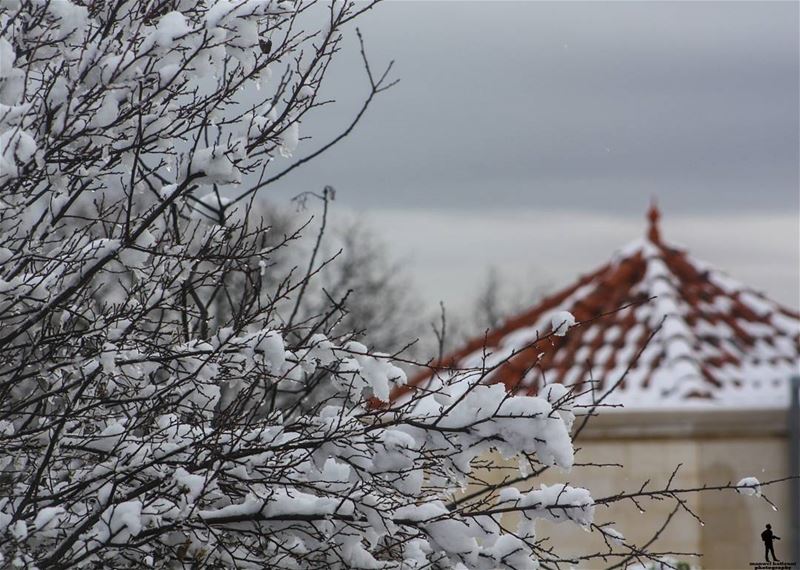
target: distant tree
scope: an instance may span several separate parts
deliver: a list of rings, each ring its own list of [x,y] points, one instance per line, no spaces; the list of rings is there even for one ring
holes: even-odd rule
[[[298,302],[298,294],[288,294],[282,304],[286,319],[297,305],[295,319],[301,322],[314,319],[328,311],[333,303],[339,308],[330,318],[335,333],[367,341],[371,349],[392,353],[401,349],[406,356],[420,352],[416,340],[424,331],[423,307],[409,276],[400,260],[394,258],[389,245],[362,219],[349,216],[329,216],[328,208],[333,207],[331,193],[320,200],[310,200],[308,194],[301,196],[302,206],[291,208],[263,200],[256,200],[249,214],[250,218],[266,224],[271,230],[262,237],[261,247],[276,246],[289,236],[297,236],[292,247],[276,248],[269,263],[261,266],[262,277],[269,283],[291,274],[294,281],[298,282],[303,279],[313,256],[315,277],[308,285]]]
[[[492,329],[497,328],[510,311],[506,306],[510,300],[501,298],[501,282],[496,267],[492,267],[488,270],[485,283],[476,300],[476,322],[477,326],[483,329]]]
[[[495,267],[490,267],[486,272],[482,286],[465,310],[448,310],[444,303],[440,303],[439,312],[428,318],[429,328],[422,335],[420,354],[439,356],[452,351],[469,341],[483,336],[487,333],[501,327],[507,318],[520,313],[534,306],[544,295],[547,289],[546,282],[530,283],[509,282],[501,276],[500,271]]]
[[[321,272],[318,286],[333,298],[348,298],[343,304],[341,318],[334,329],[342,334],[346,331],[365,337],[371,348],[385,352],[394,352],[408,347],[423,331],[422,307],[409,277],[400,261],[392,258],[392,253],[387,244],[381,241],[379,235],[363,221],[355,220],[345,222],[334,228],[328,242],[328,254],[337,257]],[[325,305],[325,296],[317,295],[304,310],[313,314],[321,311]],[[412,354],[416,351],[413,344],[403,353]]]
[[[482,334],[487,330],[497,329],[508,317],[530,308],[543,297],[548,287],[544,280],[532,283],[510,282],[503,278],[499,270],[493,266],[487,270],[483,285],[473,302],[474,312],[469,321],[470,325],[468,334],[474,336]]]

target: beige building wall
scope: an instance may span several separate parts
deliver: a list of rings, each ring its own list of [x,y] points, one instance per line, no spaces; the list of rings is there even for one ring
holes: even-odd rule
[[[681,465],[671,485],[671,489],[695,489],[736,483],[745,476],[754,476],[763,482],[788,476],[788,446],[785,411],[763,410],[669,412],[605,412],[592,421],[576,442],[576,467],[568,474],[553,468],[534,484],[566,483],[590,489],[596,501],[639,490],[647,480],[645,491],[663,489],[676,467]],[[790,540],[789,484],[785,482],[765,488],[763,492],[778,508],[777,512],[762,498],[742,495],[732,490],[679,494],[682,505],[672,497],[654,497],[620,501],[596,508],[595,523],[601,524],[609,522],[634,545],[649,545],[648,551],[673,553],[673,557],[704,569],[749,569],[751,562],[763,561],[764,556],[760,533],[768,522],[783,540],[776,543],[776,553],[782,561],[790,558]],[[618,554],[631,551],[619,546],[608,547],[597,532],[589,534],[569,523],[556,524],[542,521],[537,524],[537,536],[550,536],[552,546],[576,559],[576,568],[607,568],[623,560]],[[608,553],[606,560],[581,561],[580,557],[593,552]],[[692,510],[703,523],[690,514]]]
[[[775,533],[784,539],[777,543],[775,549],[779,559],[786,561],[791,557],[791,533],[790,490],[788,481],[764,488],[763,494],[773,502],[775,510],[767,502],[750,497],[731,496],[727,493],[709,493],[701,496],[701,516],[709,522],[701,529],[700,552],[704,554],[705,567],[710,569],[747,568],[742,562],[763,560],[763,544],[759,538],[767,523],[771,523]],[[789,476],[788,457],[788,440],[785,435],[764,435],[753,437],[734,437],[714,439],[702,439],[698,441],[698,457],[701,481],[708,481],[713,484],[729,480],[737,481],[749,473],[764,482]]]

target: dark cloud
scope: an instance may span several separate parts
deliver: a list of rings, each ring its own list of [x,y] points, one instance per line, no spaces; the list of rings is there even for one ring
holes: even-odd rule
[[[657,195],[668,209],[704,215],[798,210],[798,4],[787,2],[556,3],[536,2],[390,2],[379,6],[360,23],[375,63],[394,59],[401,84],[378,100],[352,136],[315,163],[281,183],[278,194],[287,196],[328,183],[338,187],[341,201],[356,208],[415,208],[506,209],[537,207],[640,214],[651,195]],[[321,109],[316,122],[307,121],[311,135],[328,135],[347,121],[367,87],[352,45],[331,71],[327,93],[341,102],[336,113]]]

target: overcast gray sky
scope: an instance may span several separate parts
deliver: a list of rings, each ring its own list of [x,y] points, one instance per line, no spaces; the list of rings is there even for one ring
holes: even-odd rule
[[[662,205],[666,238],[687,246],[693,253],[791,306],[800,307],[800,201],[798,189],[798,2],[412,2],[390,1],[375,8],[360,24],[375,66],[394,58],[400,84],[377,100],[355,132],[325,156],[285,180],[273,193],[278,200],[329,183],[337,188],[338,208],[363,213],[403,259],[426,300],[465,306],[492,265],[514,283],[545,281],[558,286],[606,261],[614,249],[644,233],[644,212],[652,195]],[[331,69],[327,93],[340,101],[335,112],[321,110],[305,132],[323,136],[346,124],[367,88],[353,44]]]

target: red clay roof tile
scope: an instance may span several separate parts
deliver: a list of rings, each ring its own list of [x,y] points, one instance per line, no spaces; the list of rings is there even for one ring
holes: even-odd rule
[[[581,387],[593,377],[600,392],[612,387],[641,350],[642,354],[610,399],[630,407],[680,404],[699,401],[724,405],[783,406],[788,393],[785,380],[797,373],[800,360],[800,315],[692,258],[684,251],[663,243],[659,225],[660,213],[654,204],[647,213],[650,221],[647,238],[622,249],[612,261],[522,313],[507,319],[503,325],[469,342],[434,365],[434,370],[462,367],[497,367],[485,376],[488,383],[503,382],[512,390],[534,395],[544,383],[559,382]],[[550,335],[552,315],[558,311],[570,311],[579,323],[563,337]],[[393,395],[399,399],[406,391],[428,384],[436,374],[426,369]],[[655,334],[646,349],[644,344]]]

